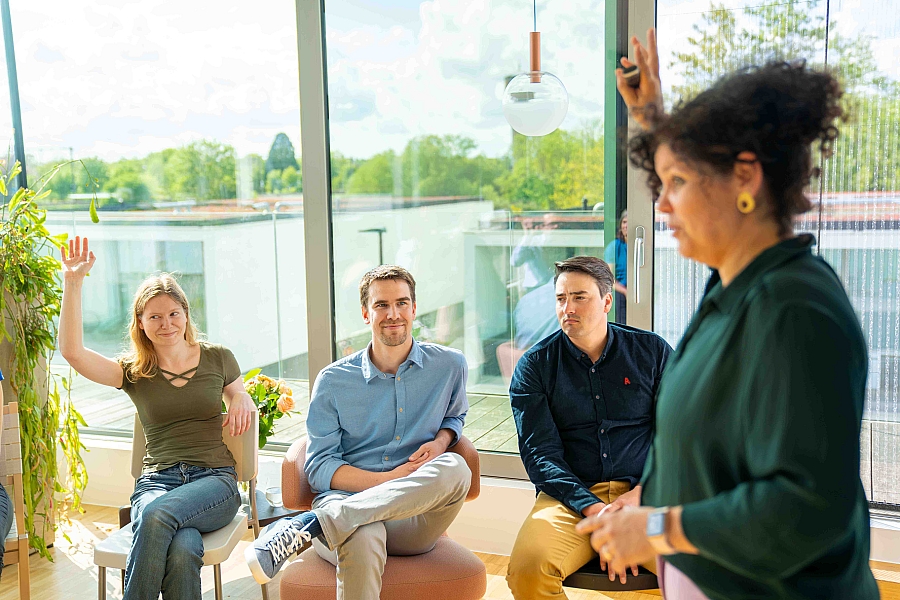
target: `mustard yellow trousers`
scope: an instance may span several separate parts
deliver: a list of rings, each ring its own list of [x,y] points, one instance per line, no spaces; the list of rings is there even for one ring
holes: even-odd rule
[[[532,511],[520,529],[510,558],[507,577],[509,587],[516,600],[548,599],[561,600],[567,598],[562,585],[563,580],[591,560],[599,560],[597,554],[590,545],[589,536],[577,534],[574,526],[584,518],[542,491],[537,497]],[[591,492],[606,503],[610,503],[631,489],[626,481],[601,482],[591,487]],[[642,565],[655,573],[656,569],[654,560],[652,564]]]

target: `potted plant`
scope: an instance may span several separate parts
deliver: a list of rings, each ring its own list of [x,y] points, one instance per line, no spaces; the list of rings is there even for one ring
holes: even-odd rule
[[[48,369],[56,344],[56,323],[61,307],[60,263],[57,258],[59,246],[66,241],[66,234],[52,236],[45,226],[46,212],[38,203],[49,194],[48,183],[60,168],[61,164],[39,180],[38,189],[19,188],[0,209],[0,281],[3,291],[0,295],[0,367],[6,377],[4,395],[8,402],[18,401],[22,446],[25,519],[31,546],[49,560],[46,539],[53,538],[53,511],[64,517],[68,507],[82,512],[81,499],[87,483],[87,474],[81,454],[84,447],[79,438],[79,425],[87,425],[71,401],[68,378],[57,378]],[[6,197],[21,169],[17,161],[7,173],[0,173],[0,195]],[[66,463],[63,474],[57,461],[57,447],[62,449]],[[90,211],[92,220],[98,220],[93,200]],[[60,393],[60,382],[65,393]]]

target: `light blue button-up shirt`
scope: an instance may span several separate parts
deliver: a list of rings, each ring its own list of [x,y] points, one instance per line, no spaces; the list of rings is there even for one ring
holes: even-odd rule
[[[313,491],[329,492],[334,473],[344,464],[373,472],[390,471],[405,462],[424,443],[432,441],[440,429],[449,429],[455,433],[454,445],[461,435],[468,404],[466,395],[467,365],[464,355],[457,350],[430,343],[419,343],[414,340],[409,355],[394,374],[382,373],[370,360],[369,347],[333,363],[321,371],[314,384],[307,421],[308,445],[304,468]]]

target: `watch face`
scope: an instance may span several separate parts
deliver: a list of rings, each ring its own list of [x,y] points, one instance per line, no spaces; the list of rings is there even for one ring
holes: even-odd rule
[[[648,516],[647,527],[647,536],[649,537],[663,535],[665,531],[665,514],[654,512]]]

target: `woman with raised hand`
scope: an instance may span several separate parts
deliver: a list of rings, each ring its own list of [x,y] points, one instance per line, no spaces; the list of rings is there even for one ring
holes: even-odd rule
[[[147,441],[142,474],[136,482],[131,500],[134,536],[126,567],[124,600],[157,600],[161,591],[164,599],[201,599],[200,569],[203,561],[202,533],[216,530],[230,523],[240,506],[234,459],[222,440],[222,427],[230,427],[232,435],[239,435],[249,428],[255,406],[243,387],[240,368],[231,351],[222,346],[199,341],[199,333],[191,318],[187,298],[175,278],[167,274],[149,277],[139,287],[134,298],[130,328],[130,350],[115,361],[84,347],[82,336],[82,286],[97,257],[89,249],[88,239],[77,237],[61,248],[63,267],[63,295],[59,329],[60,353],[78,373],[97,383],[121,389],[134,401]],[[223,420],[221,409],[223,394],[229,411]]]
[[[837,135],[836,122],[842,115],[840,86],[832,75],[797,62],[780,62],[736,71],[667,115],[663,114],[655,36],[651,29],[646,47],[633,37],[636,62],[642,72],[639,88],[629,88],[619,70],[617,87],[635,117],[646,130],[630,141],[631,162],[646,172],[660,212],[666,216],[682,255],[713,268],[703,299],[661,378],[657,402],[656,435],[643,473],[641,504],[586,519],[579,526],[614,572],[658,556],[663,593],[668,600],[815,599],[875,599],[880,596],[869,566],[869,510],[860,478],[860,433],[867,377],[867,348],[857,317],[836,273],[813,252],[814,236],[794,233],[793,218],[812,207],[805,194],[820,153],[827,155]]]

